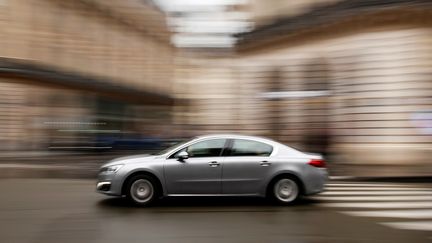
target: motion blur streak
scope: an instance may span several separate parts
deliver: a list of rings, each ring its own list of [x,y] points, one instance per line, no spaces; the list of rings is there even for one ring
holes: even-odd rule
[[[287,242],[291,240],[297,242],[421,242],[418,237],[431,240],[430,227],[430,184],[417,185],[405,183],[407,178],[416,182],[430,181],[432,168],[432,0],[102,0],[0,0],[0,196],[0,242],[91,242],[119,242],[122,235],[144,242],[140,231],[146,227],[154,242],[230,242]],[[195,136],[219,133],[267,137],[314,156],[321,154],[324,160],[310,162],[315,167],[325,166],[334,180],[325,192],[299,206],[281,210],[269,205],[264,209],[254,205],[242,211],[242,206],[231,208],[237,214],[222,212],[232,201],[216,200],[215,213],[195,214],[197,203],[190,206],[183,215],[175,208],[160,221],[156,220],[167,207],[146,211],[118,209],[117,201],[104,200],[94,195],[94,180],[101,165],[123,155],[149,154]],[[91,231],[79,222],[88,220],[88,227],[98,227],[100,217],[113,218],[117,217],[118,231],[111,231],[117,223],[98,228],[103,234]],[[61,225],[65,220],[55,212],[44,210],[45,205],[55,205],[60,212],[76,209],[81,214],[65,215],[71,224]],[[100,238],[108,231],[117,236],[112,239]],[[66,181],[59,178],[92,179],[88,181]],[[414,228],[424,229],[422,235],[410,231]],[[58,225],[58,238],[50,230]],[[25,230],[21,240],[13,234]],[[391,217],[408,217],[395,223]],[[198,229],[202,229],[206,239],[199,238]],[[428,213],[417,219],[418,213],[420,209]],[[359,215],[335,212],[352,212],[365,211]],[[87,218],[81,217],[88,211],[95,212]],[[44,225],[32,223],[43,218]],[[374,216],[385,217],[372,223]],[[397,185],[392,180],[403,178]],[[391,208],[390,214],[380,212]],[[51,179],[38,181],[34,177]],[[371,181],[360,183],[366,177]],[[34,236],[44,234],[40,240]],[[294,236],[286,239],[288,232]],[[134,212],[128,216],[123,212]]]
[[[52,155],[69,155],[63,161],[83,155],[117,155],[131,149],[147,152],[197,134],[230,132],[267,136],[302,150],[325,154],[332,174],[365,176],[426,176],[431,174],[432,89],[430,75],[432,55],[431,4],[425,0],[369,1],[352,0],[288,1],[239,0],[202,2],[198,1],[163,1],[137,0],[119,1],[85,0],[71,1],[36,0],[2,0],[0,4],[0,100],[1,161],[20,162],[22,157],[38,162]],[[236,40],[230,44],[215,44],[221,39]]]

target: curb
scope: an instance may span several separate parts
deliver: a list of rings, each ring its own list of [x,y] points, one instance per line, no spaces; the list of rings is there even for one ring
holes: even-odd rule
[[[23,178],[54,178],[77,179],[93,179],[97,178],[98,166],[86,167],[71,166],[59,165],[46,165],[12,164],[0,164],[0,179]]]
[[[374,177],[367,177],[345,176],[330,176],[330,181],[337,181],[368,182],[378,182],[399,183],[432,183],[432,176],[404,176],[396,177],[392,176]]]

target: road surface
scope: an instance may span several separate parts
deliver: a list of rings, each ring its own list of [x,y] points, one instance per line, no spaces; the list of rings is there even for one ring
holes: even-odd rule
[[[407,243],[432,242],[432,193],[427,186],[414,184],[397,186],[371,183],[333,183],[327,192],[312,199],[301,200],[297,205],[287,207],[275,206],[262,199],[244,198],[175,198],[162,200],[155,206],[148,208],[131,207],[122,199],[110,198],[94,192],[95,181],[90,180],[45,179],[1,179],[0,184],[0,243],[40,243],[97,242],[103,243],[144,242],[188,242],[240,242],[251,243],[256,242],[331,243],[370,242]]]

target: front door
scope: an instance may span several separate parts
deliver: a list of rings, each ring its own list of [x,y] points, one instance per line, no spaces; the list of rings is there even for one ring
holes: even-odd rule
[[[165,164],[165,173],[166,185],[168,194],[221,194],[221,181],[223,157],[221,157],[226,141],[226,139],[211,139],[207,140],[201,141],[180,149],[168,158]],[[176,154],[180,153],[182,151],[187,151],[190,158],[180,161],[176,158]]]

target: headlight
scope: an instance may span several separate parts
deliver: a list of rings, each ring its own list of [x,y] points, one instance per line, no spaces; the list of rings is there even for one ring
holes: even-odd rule
[[[101,172],[108,173],[114,173],[118,171],[123,165],[124,164],[116,164],[118,165],[113,165],[101,168],[100,172],[103,173]]]

